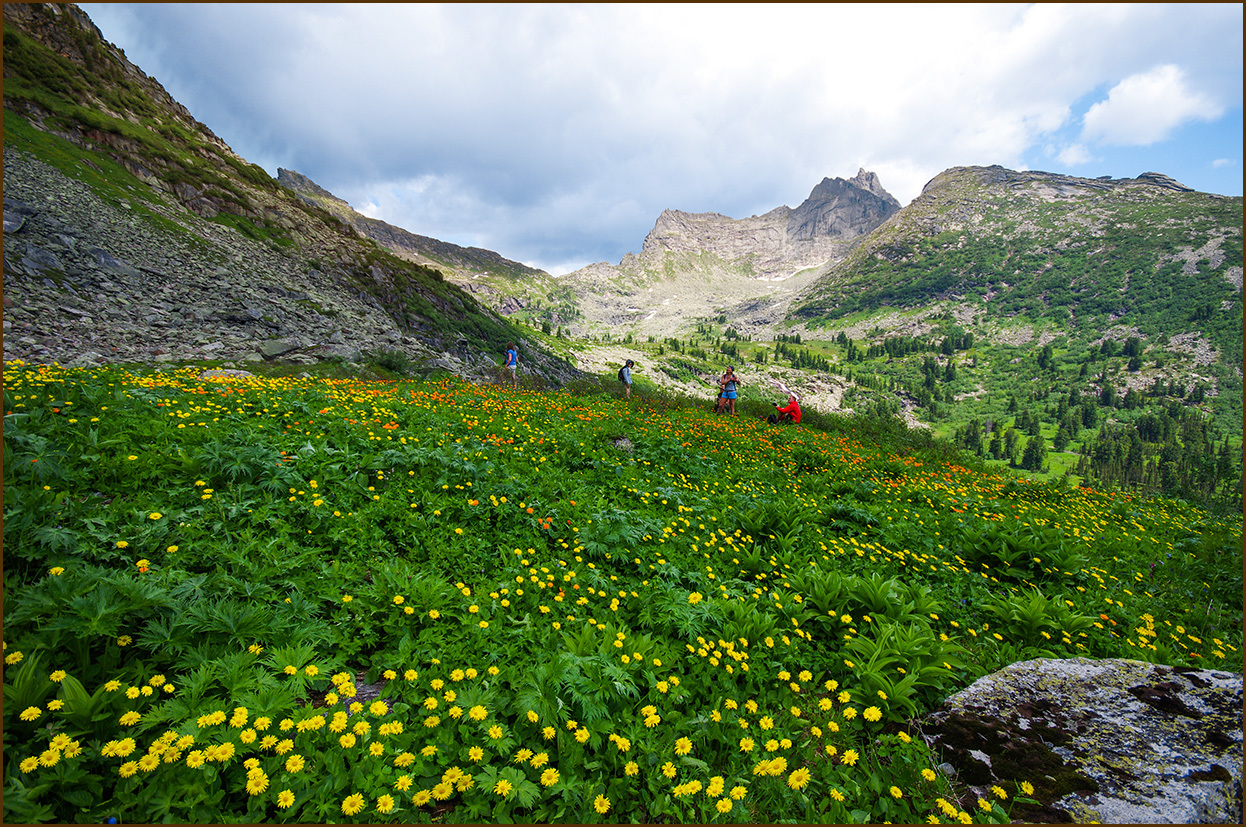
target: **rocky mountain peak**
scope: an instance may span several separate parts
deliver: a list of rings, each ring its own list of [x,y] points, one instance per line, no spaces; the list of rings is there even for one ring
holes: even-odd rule
[[[876,174],[861,169],[853,179],[826,178],[813,189],[809,196],[789,217],[786,230],[790,239],[811,240],[823,237],[850,239],[867,234],[900,209],[900,203],[883,189]]]

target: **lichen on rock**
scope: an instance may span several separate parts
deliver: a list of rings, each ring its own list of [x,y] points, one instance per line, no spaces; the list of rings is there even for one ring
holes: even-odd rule
[[[1183,669],[1132,660],[1095,660],[1079,658],[1064,660],[1043,659],[1020,662],[985,677],[950,698],[922,723],[926,739],[974,793],[982,796],[992,784],[1013,790],[1023,781],[1031,782],[1038,805],[1016,805],[1011,816],[1031,822],[1172,823],[1241,823],[1242,676],[1209,670]]]

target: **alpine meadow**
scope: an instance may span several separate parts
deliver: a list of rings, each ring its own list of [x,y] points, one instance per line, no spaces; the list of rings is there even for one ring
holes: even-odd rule
[[[818,183],[806,203],[743,220],[666,210],[640,253],[556,278],[483,249],[459,247],[366,218],[301,174],[249,165],[101,36],[82,10],[67,4],[4,5],[3,814],[5,823],[943,823],[1066,821],[1085,780],[1060,762],[998,765],[987,783],[957,769],[930,736],[929,716],[951,696],[1016,662],[1126,659],[1192,674],[1242,674],[1241,199],[1196,192],[1157,172],[1130,179],[1086,179],[988,166],[951,168],[902,208],[872,173]],[[742,376],[736,416],[715,414],[715,379],[730,364]],[[788,387],[805,407],[798,425],[765,421]],[[1241,721],[1221,747],[1240,783]],[[521,354],[516,387],[499,362],[512,342]],[[615,371],[630,358],[636,383],[625,396]]]

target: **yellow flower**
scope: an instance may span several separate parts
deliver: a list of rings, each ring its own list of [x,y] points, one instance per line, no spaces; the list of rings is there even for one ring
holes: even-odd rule
[[[430,790],[424,789],[414,794],[413,799],[413,803],[417,806],[423,806],[431,800],[432,794]]]
[[[474,762],[479,762],[483,757],[484,753],[482,748],[478,746],[474,746],[469,749],[469,758]]]
[[[639,767],[636,761],[628,761],[625,767],[625,773],[628,777],[638,775]]]
[[[936,780],[936,775],[934,771],[928,768],[924,768],[921,773],[924,779],[929,782],[932,782]]]
[[[677,769],[674,764],[668,761],[662,766],[662,774],[668,779],[673,779],[677,773]]]
[[[590,737],[590,733],[589,730],[583,728],[576,731],[575,735],[576,741],[582,744],[588,741]]]
[[[513,786],[511,782],[505,779],[499,779],[493,788],[493,792],[502,797],[506,797],[513,790]]]
[[[295,754],[288,757],[285,763],[285,769],[291,773],[296,773],[301,771],[305,766],[305,760],[302,756]]]
[[[403,775],[396,779],[394,786],[398,791],[406,791],[412,785],[412,779],[410,775]]]
[[[489,729],[487,735],[494,740],[498,740],[502,738],[504,734],[502,727],[500,725],[494,724]]]
[[[557,770],[553,768],[549,768],[544,770],[540,778],[541,785],[548,787],[558,783],[559,779],[559,774]]]
[[[1006,800],[1008,796],[1006,791],[1002,788],[997,785],[991,787],[992,794],[993,792],[996,796],[996,797],[1002,800]]]
[[[286,809],[293,805],[295,798],[291,790],[287,789],[279,793],[276,800],[277,806],[282,809]]]
[[[804,766],[793,771],[789,776],[787,780],[787,785],[794,790],[801,790],[808,784],[811,777],[810,771]]]
[[[393,598],[393,603],[396,605],[402,605],[405,601],[405,597],[401,595],[395,595]]]
[[[831,797],[835,799],[838,802],[843,802],[845,799],[845,795],[837,789],[833,788],[830,792]]]
[[[725,814],[730,812],[733,806],[733,801],[729,798],[721,798],[716,802],[715,807],[720,814]]]
[[[841,758],[842,763],[849,766],[853,766],[859,758],[859,754],[853,748],[845,751]]]
[[[453,793],[454,788],[452,783],[443,780],[432,788],[432,795],[435,800],[447,800]]]
[[[875,706],[870,706],[863,713],[864,718],[868,721],[874,722],[880,720],[882,716],[881,710]],[[847,717],[847,710],[845,710],[845,717]]]
[[[537,770],[549,762],[549,757],[547,753],[541,752],[532,757],[531,762],[531,766]]]
[[[542,734],[545,740],[551,740],[555,738],[557,733],[556,729],[552,726],[546,725],[542,730]]]
[[[259,795],[267,789],[269,784],[269,778],[262,770],[256,769],[253,774],[249,774],[246,786],[247,791],[251,796]]]
[[[59,762],[61,755],[60,750],[53,748],[48,748],[41,753],[38,759],[38,763],[42,766],[47,767],[53,766]],[[159,762],[158,756],[145,756],[145,758],[150,757],[154,759],[154,764]],[[145,771],[149,771],[154,768],[154,765],[150,767],[143,767]]]
[[[38,759],[33,756],[23,759],[18,768],[24,773],[28,773],[34,771],[38,765]]]
[[[42,713],[42,708],[31,706],[25,709],[19,716],[22,721],[32,721],[37,719]]]
[[[1023,781],[1021,784],[1021,789],[1023,793],[1028,796],[1033,795],[1034,791],[1034,787],[1031,783],[1027,781]]]
[[[740,739],[739,745],[742,752],[749,753],[753,751],[755,744],[752,738],[745,737]]]
[[[341,805],[341,810],[344,815],[352,816],[363,810],[365,803],[362,794],[356,793],[345,798]]]
[[[610,808],[611,804],[610,800],[603,795],[598,794],[594,802],[594,808],[597,813],[605,815]]]
[[[898,799],[902,797],[903,793],[899,788],[895,786],[891,786],[889,790],[892,797]]]
[[[482,721],[487,717],[488,713],[485,707],[481,705],[475,705],[469,709],[468,714],[471,719],[477,721]]]
[[[50,673],[49,679],[53,682],[60,683],[66,676],[66,672],[63,670],[57,670]]]
[[[161,519],[163,515],[158,512],[150,512],[148,518],[152,520],[157,520]]]
[[[121,765],[118,770],[119,775],[124,778],[127,778],[135,775],[138,769],[138,765],[136,761],[130,761]]]
[[[377,813],[386,814],[393,810],[395,803],[393,798],[388,794],[383,794],[377,798],[376,805]]]

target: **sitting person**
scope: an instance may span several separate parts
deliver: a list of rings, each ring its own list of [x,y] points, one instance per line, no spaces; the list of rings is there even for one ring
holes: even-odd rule
[[[769,416],[768,420],[770,423],[787,422],[799,423],[801,419],[801,409],[800,409],[797,396],[793,393],[789,392],[788,403],[786,407],[781,407],[776,403],[776,413]]]

